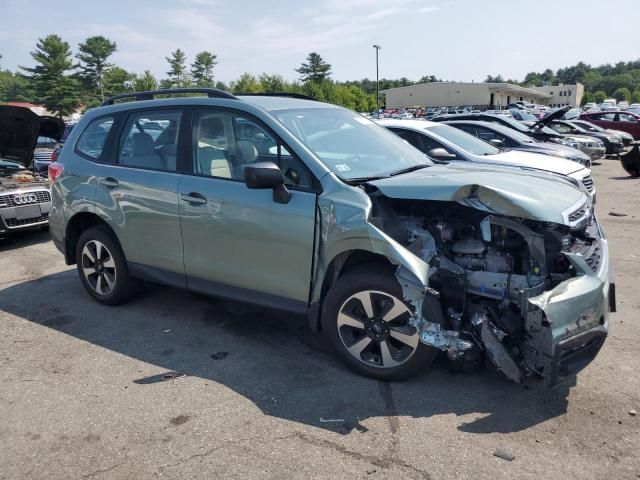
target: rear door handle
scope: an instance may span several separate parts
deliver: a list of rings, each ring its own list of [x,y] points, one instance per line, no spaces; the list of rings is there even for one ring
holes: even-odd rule
[[[115,188],[119,186],[119,183],[115,178],[111,177],[106,177],[108,178],[101,179],[100,178],[99,183],[107,187],[108,188]]]
[[[195,192],[192,192],[188,194],[181,194],[181,199],[186,202],[193,204],[199,205],[203,205],[207,203],[207,201],[205,197],[200,194]]]

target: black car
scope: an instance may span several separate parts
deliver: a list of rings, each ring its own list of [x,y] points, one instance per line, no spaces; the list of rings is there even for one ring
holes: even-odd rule
[[[567,110],[566,107],[550,114],[543,119],[536,122],[531,125],[526,125],[507,115],[499,115],[487,113],[470,113],[451,115],[442,115],[432,118],[431,121],[469,120],[496,123],[518,131],[543,142],[551,142],[564,144],[568,146],[578,147],[569,141],[563,139],[562,135],[545,125],[554,119],[562,117]]]
[[[570,121],[564,120],[554,120],[549,123],[549,127],[559,133],[563,134],[586,135],[597,138],[603,142],[605,146],[607,155],[616,155],[623,151],[624,147],[624,143],[619,135],[604,132],[588,130]]]
[[[517,130],[495,123],[480,121],[466,120],[444,121],[448,125],[455,127],[493,144],[505,148],[545,154],[567,159],[577,162],[588,167],[591,163],[589,156],[576,149],[559,144],[541,142]]]

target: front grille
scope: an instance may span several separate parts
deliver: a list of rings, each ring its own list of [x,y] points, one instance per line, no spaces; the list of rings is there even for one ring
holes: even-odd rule
[[[594,190],[594,183],[591,175],[587,175],[589,176],[585,176],[582,180],[583,185],[584,185],[589,193],[592,193]]]
[[[14,200],[14,196],[24,193],[35,194],[38,198],[37,202],[31,204],[37,204],[49,202],[51,201],[51,196],[49,192],[42,190],[43,191],[25,192],[16,193],[5,195],[0,195],[0,208],[13,207],[17,206]]]
[[[45,152],[38,152],[34,153],[33,158],[38,161],[45,161],[50,162],[53,151],[49,151]]]
[[[5,222],[8,227],[12,228],[34,224],[47,221],[49,217],[49,213],[44,213],[38,217],[27,219],[17,220],[16,218],[6,219]]]

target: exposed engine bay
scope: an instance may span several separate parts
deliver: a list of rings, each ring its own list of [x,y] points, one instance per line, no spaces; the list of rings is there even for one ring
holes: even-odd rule
[[[25,169],[3,168],[0,164],[0,192],[20,189],[27,186],[45,186],[48,182],[47,176],[37,172],[33,172]]]
[[[491,214],[451,202],[396,200],[374,192],[371,196],[373,206],[372,223],[429,265],[429,287],[422,302],[412,302],[416,308],[412,323],[419,333],[422,343],[446,351],[450,361],[465,370],[480,364],[485,355],[508,378],[520,384],[526,376],[536,374],[547,377],[554,352],[549,341],[551,326],[543,311],[528,301],[578,275],[571,254],[579,254],[594,272],[599,268],[600,231],[590,212],[590,205],[578,212],[583,216],[574,226],[520,219]],[[597,326],[601,319],[595,315],[584,320],[591,326]]]

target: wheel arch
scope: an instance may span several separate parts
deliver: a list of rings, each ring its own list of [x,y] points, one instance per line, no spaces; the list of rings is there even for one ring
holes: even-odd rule
[[[308,315],[309,324],[313,332],[319,332],[321,329],[321,319],[322,305],[328,291],[342,275],[356,268],[368,265],[374,268],[386,268],[391,275],[397,266],[393,264],[389,258],[384,255],[366,250],[358,249],[353,249],[344,251],[336,255],[328,264],[323,277],[319,300],[310,304]]]
[[[97,226],[101,226],[111,234],[114,240],[120,244],[119,240],[113,229],[109,226],[107,222],[99,216],[94,213],[88,212],[80,212],[71,217],[67,224],[65,232],[65,251],[64,253],[66,265],[72,265],[76,263],[75,253],[78,240],[81,234],[89,228]]]

